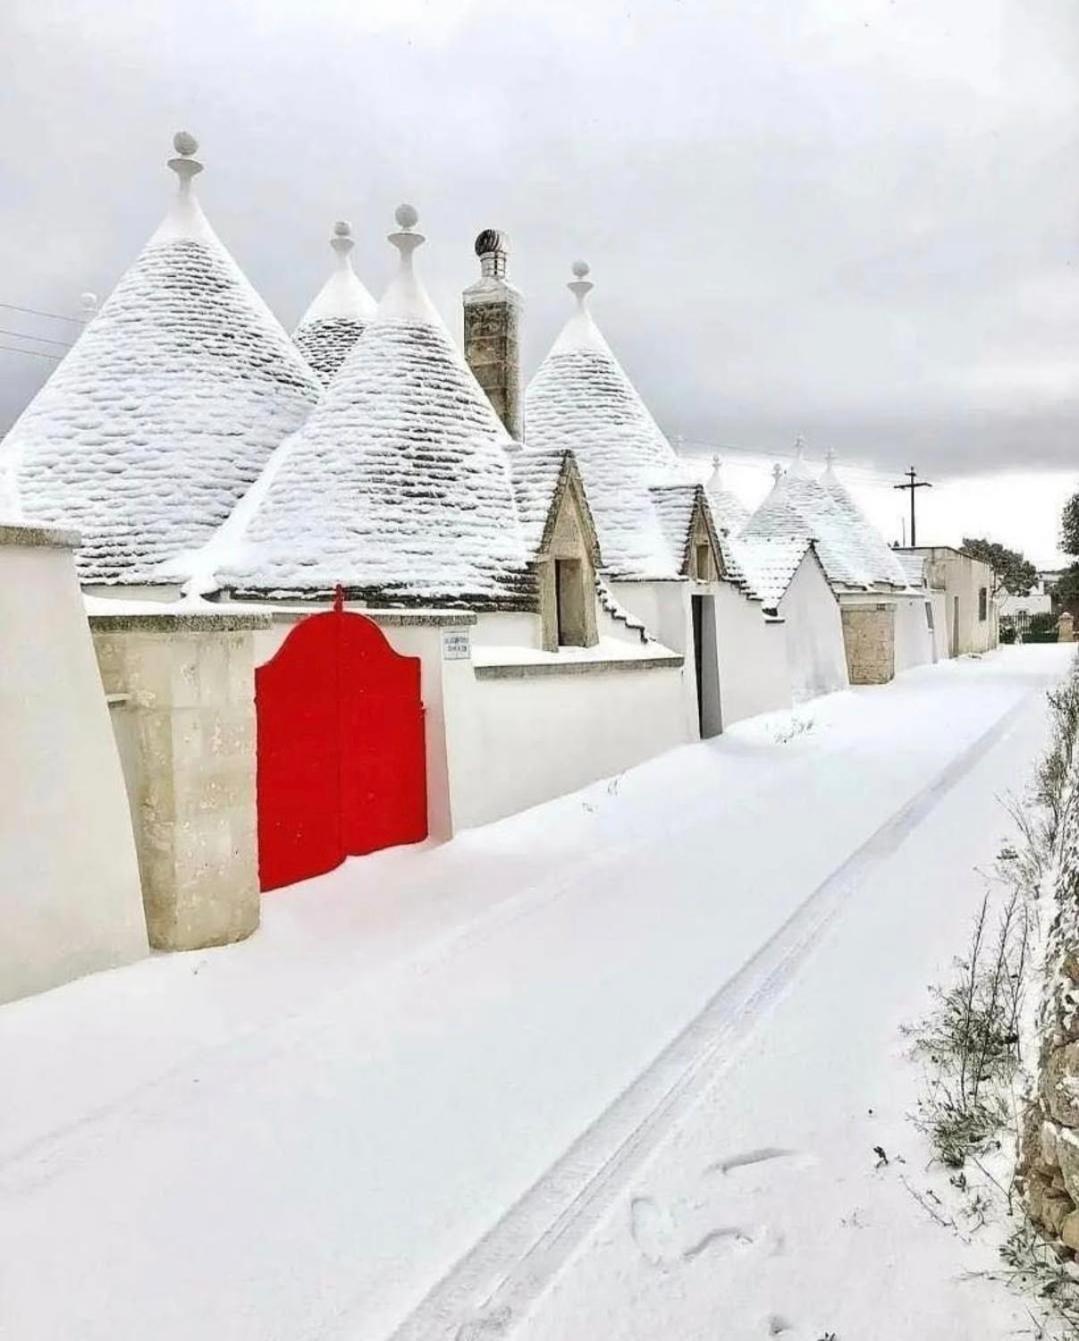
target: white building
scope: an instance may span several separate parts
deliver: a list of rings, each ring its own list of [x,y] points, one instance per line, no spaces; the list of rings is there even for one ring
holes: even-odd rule
[[[773,489],[742,530],[742,539],[760,539],[798,536],[815,541],[820,562],[840,606],[849,680],[855,684],[885,683],[904,670],[936,660],[937,651],[931,613],[921,592],[911,587],[907,572],[854,502],[836,474],[831,459],[820,477],[813,476],[802,458],[801,444],[793,467],[777,477]]]

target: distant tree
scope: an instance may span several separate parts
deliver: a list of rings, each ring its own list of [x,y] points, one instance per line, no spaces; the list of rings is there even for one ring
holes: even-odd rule
[[[1061,547],[1065,553],[1072,555],[1079,556],[1079,492],[1070,498],[1063,509],[1061,529]]]
[[[1079,562],[1072,564],[1060,574],[1053,587],[1052,592],[1054,609],[1067,609],[1074,615],[1079,616]]]
[[[993,595],[998,594],[1002,589],[1014,595],[1023,596],[1028,595],[1036,583],[1038,575],[1034,564],[1027,560],[1023,554],[983,538],[963,538],[960,552],[991,565],[994,571]]]

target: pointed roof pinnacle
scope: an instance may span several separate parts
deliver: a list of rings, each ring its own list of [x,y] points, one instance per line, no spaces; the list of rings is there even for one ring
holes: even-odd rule
[[[772,468],[772,473],[774,484],[778,484],[783,475],[783,469],[779,462],[775,462]]]
[[[330,243],[331,247],[337,256],[340,269],[352,269],[349,256],[355,244],[352,235],[352,228],[350,222],[343,220],[339,220],[334,223]]]
[[[590,266],[586,261],[578,260],[573,262],[571,269],[575,277],[567,286],[576,298],[579,310],[585,310],[585,301],[594,284],[586,278],[590,272]]]
[[[837,454],[833,448],[829,447],[826,451],[825,456],[825,474],[834,476],[835,472],[835,463],[837,458]]]
[[[410,204],[400,204],[395,211],[395,219],[400,229],[388,235],[388,240],[397,250],[400,256],[400,265],[385,292],[377,310],[377,319],[443,326],[442,322],[414,268],[413,253],[427,240],[421,233],[414,231],[419,213]]]
[[[173,138],[173,146],[178,156],[169,159],[167,165],[180,179],[180,195],[189,195],[192,178],[203,170],[203,164],[194,157],[199,147],[197,140],[188,131],[178,131]]]
[[[402,259],[402,268],[412,270],[412,253],[426,241],[424,235],[413,231],[418,221],[418,213],[414,207],[403,202],[395,211],[395,218],[400,230],[388,235],[388,240],[398,251]]]

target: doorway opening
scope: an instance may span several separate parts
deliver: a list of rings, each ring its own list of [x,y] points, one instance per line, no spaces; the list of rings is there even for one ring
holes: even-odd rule
[[[722,724],[714,596],[691,595],[695,671],[699,729],[701,739],[706,739],[722,733]]]
[[[587,646],[588,634],[584,585],[584,566],[580,559],[555,559],[555,584],[557,640],[558,646]]]

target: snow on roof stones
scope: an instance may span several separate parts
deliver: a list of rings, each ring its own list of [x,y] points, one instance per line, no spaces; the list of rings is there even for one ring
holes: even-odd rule
[[[212,230],[191,190],[191,178],[200,171],[194,138],[180,132],[174,142],[178,156],[168,163],[181,182],[167,217],[0,447],[0,465],[26,519],[76,529],[83,537],[76,558],[81,581],[92,584],[143,583],[160,580],[156,565],[206,541],[255,479],[276,446],[303,421],[320,391],[316,378]]]
[[[303,315],[292,336],[296,344],[325,386],[338,370],[355,342],[375,315],[377,303],[355,273],[350,254],[354,246],[350,223],[337,221],[330,242],[337,259],[334,271]]]
[[[606,571],[614,578],[669,578],[677,575],[648,487],[682,478],[678,459],[597,327],[584,301],[592,287],[585,262],[574,264],[575,280],[568,286],[578,300],[576,309],[528,386],[525,399],[526,451],[572,450],[582,474],[597,527]]]
[[[805,536],[781,536],[777,537],[732,537],[727,541],[736,558],[739,571],[767,610],[775,612],[788,589],[804,557],[814,542]]]
[[[900,587],[908,586],[908,573],[897,557],[858,507],[835,473],[833,452],[827,453],[827,466],[820,479],[821,484],[846,518],[853,534],[856,538],[862,564],[870,581]]]
[[[355,345],[304,426],[283,445],[271,481],[217,571],[221,583],[237,592],[287,597],[327,594],[339,583],[355,598],[374,604],[436,604],[482,609],[534,608],[535,588],[512,490],[507,451],[512,442],[443,325],[413,267],[412,253],[425,240],[412,229],[418,216],[410,206],[400,206],[396,216],[401,229],[388,238],[400,253],[400,266],[365,334]]]
[[[815,540],[819,558],[833,589],[866,590],[879,586],[906,587],[905,575],[881,563],[874,541],[887,553],[887,548],[850,498],[844,506],[823,481],[811,476],[803,460],[800,444],[797,459],[786,473],[778,475],[773,489],[740,533],[744,537],[774,538],[788,536],[799,536]]]

